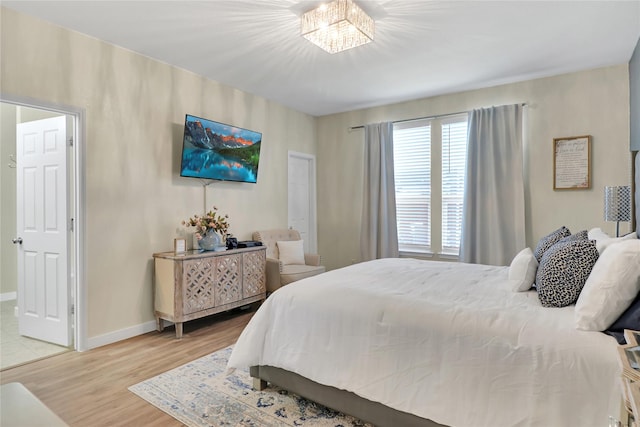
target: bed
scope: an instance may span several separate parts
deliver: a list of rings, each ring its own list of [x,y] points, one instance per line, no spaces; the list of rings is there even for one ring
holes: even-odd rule
[[[256,313],[239,338],[229,361],[229,368],[249,367],[258,387],[270,382],[315,401],[380,426],[606,426],[610,416],[619,417],[621,397],[616,339],[600,332],[576,330],[573,307],[543,308],[535,291],[514,292],[508,278],[509,267],[434,262],[402,258],[377,260],[358,264],[293,283],[273,293]]]

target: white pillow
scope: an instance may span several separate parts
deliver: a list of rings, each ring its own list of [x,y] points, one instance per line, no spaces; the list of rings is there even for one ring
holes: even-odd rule
[[[637,239],[638,236],[636,232],[633,232],[621,237],[615,238],[610,236],[605,232],[599,228],[594,228],[588,231],[588,236],[589,240],[596,240],[596,247],[601,255],[606,248],[613,244],[621,242],[626,240],[630,240]]]
[[[588,239],[590,240],[609,239],[611,238],[608,234],[598,227],[594,228],[593,228],[588,231]]]
[[[509,268],[508,277],[513,284],[513,292],[521,292],[528,291],[532,286],[535,280],[537,269],[539,264],[530,248],[525,248],[515,256]]]
[[[303,240],[298,240],[294,241],[276,241],[278,247],[279,253],[279,258],[283,263],[285,265],[297,264],[300,265],[305,265],[303,242]]]
[[[608,247],[599,258],[593,268],[576,303],[575,312],[576,328],[580,330],[595,331],[602,331],[607,329],[631,304],[640,290],[640,240],[634,239],[620,242]]]

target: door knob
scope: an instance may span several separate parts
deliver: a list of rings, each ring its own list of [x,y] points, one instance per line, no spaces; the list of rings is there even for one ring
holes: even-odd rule
[[[21,237],[16,238],[12,239],[12,242],[15,244],[22,244],[23,241]]]

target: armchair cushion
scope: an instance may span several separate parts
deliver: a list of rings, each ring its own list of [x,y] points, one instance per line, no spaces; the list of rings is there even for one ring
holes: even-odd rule
[[[279,253],[279,258],[283,265],[305,265],[305,260],[303,244],[303,240],[292,240],[288,241],[277,241],[277,245]]]
[[[283,265],[281,274],[280,275],[280,281],[282,286],[286,285],[295,281],[299,280],[319,274],[325,272],[325,266],[293,265]]]

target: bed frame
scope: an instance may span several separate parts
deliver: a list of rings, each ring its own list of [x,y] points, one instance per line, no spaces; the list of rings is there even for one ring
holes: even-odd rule
[[[262,390],[267,387],[267,382],[274,384],[288,391],[340,412],[351,415],[362,420],[373,424],[377,427],[445,427],[442,425],[409,413],[396,410],[376,402],[365,399],[351,392],[320,384],[292,372],[279,368],[268,366],[252,366],[249,373],[253,379],[253,387],[257,390]]]
[[[442,425],[415,415],[393,409],[379,403],[365,399],[353,393],[317,383],[292,372],[279,368],[268,366],[252,366],[249,373],[253,379],[253,385],[256,390],[263,390],[269,382],[293,393],[338,411],[348,414],[379,427],[444,427]],[[632,219],[632,229],[637,230],[639,237],[640,233],[637,226],[640,222],[640,152],[631,152],[632,171],[634,178],[632,185],[632,206],[635,213]]]

